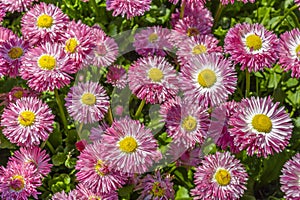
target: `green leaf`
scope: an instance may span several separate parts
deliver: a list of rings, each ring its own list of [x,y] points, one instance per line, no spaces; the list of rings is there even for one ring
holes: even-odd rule
[[[52,156],[52,162],[54,166],[59,166],[65,163],[66,158],[66,154],[62,153],[63,152],[58,152],[57,154]]]
[[[191,200],[192,198],[190,197],[188,189],[186,189],[186,188],[179,185],[179,189],[177,191],[175,196],[175,200]]]
[[[119,196],[124,198],[125,197],[130,197],[131,192],[133,191],[134,186],[133,184],[131,185],[124,186],[124,187],[119,189],[118,192]]]

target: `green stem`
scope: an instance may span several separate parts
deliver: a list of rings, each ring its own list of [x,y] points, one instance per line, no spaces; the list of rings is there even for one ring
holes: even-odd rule
[[[59,95],[58,92],[58,91],[56,88],[54,91],[56,99],[56,101],[58,105],[61,117],[64,127],[65,131],[69,130],[68,129],[68,125],[64,111],[63,105]]]
[[[249,73],[248,69],[245,69],[246,73],[246,84],[245,97],[249,97],[250,91],[250,71]]]
[[[78,132],[78,136],[80,136],[82,131],[83,126],[83,122],[82,121],[79,125]]]
[[[107,113],[107,120],[110,126],[112,124],[114,120],[113,119],[112,110],[110,106]]]
[[[276,30],[276,29],[285,19],[292,11],[298,8],[298,5],[295,5],[289,9],[284,15],[284,17],[283,15],[279,22],[278,21],[272,29],[275,30]]]
[[[55,154],[55,150],[51,143],[47,140],[46,143],[47,147],[48,147],[52,154]]]
[[[216,25],[218,22],[222,12],[224,8],[224,7],[220,1],[218,8],[218,9],[215,15],[214,20],[214,27],[216,27]]]
[[[184,16],[185,6],[186,5],[185,0],[183,0],[182,3],[180,10],[180,18],[181,20]]]
[[[98,8],[97,4],[95,0],[89,0],[89,1],[94,12],[98,19],[100,17],[98,11],[97,13]]]
[[[145,104],[145,100],[142,100],[135,114],[135,119],[139,119],[138,118],[140,115],[143,108]]]

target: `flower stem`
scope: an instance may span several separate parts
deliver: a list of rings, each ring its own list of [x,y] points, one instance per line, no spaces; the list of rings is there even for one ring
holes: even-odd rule
[[[244,70],[246,71],[246,86],[245,97],[249,97],[250,91],[250,71],[249,73],[248,69]]]
[[[107,113],[107,120],[110,126],[111,124],[112,126],[112,124],[114,120],[113,119],[112,110],[110,106]]]
[[[278,21],[272,29],[275,30],[285,19],[291,12],[297,8],[298,8],[298,5],[295,5],[289,9],[284,15],[284,17],[283,15],[279,22]]]
[[[58,105],[61,117],[64,127],[65,131],[69,130],[68,129],[67,125],[68,127],[68,125],[64,111],[63,105],[59,95],[58,92],[58,91],[56,88],[54,91],[56,99],[56,101]]]
[[[142,100],[135,114],[135,119],[139,119],[138,118],[140,115],[143,108],[145,104],[145,100]]]
[[[184,16],[185,9],[186,3],[185,1],[187,0],[183,0],[181,5],[180,12],[180,18],[181,20]]]
[[[222,12],[224,8],[224,7],[220,1],[218,8],[218,9],[214,17],[214,26],[215,28],[218,22]]]

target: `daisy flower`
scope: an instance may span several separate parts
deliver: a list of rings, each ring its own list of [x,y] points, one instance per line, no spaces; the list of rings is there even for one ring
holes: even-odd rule
[[[22,25],[21,32],[25,39],[29,41],[31,45],[35,45],[40,43],[44,43],[45,41],[50,42],[57,42],[62,40],[64,34],[69,21],[69,19],[67,15],[63,13],[61,9],[57,7],[52,4],[47,4],[43,2],[36,5],[23,15],[21,22],[21,27]]]
[[[184,98],[182,101],[180,97],[175,97],[175,99],[171,99],[165,103],[161,106],[160,113],[166,126],[168,135],[173,139],[176,140],[180,139],[186,148],[186,149],[195,146],[196,143],[202,144],[206,135],[208,128],[209,123],[208,114],[204,108],[195,103],[187,101]]]
[[[104,151],[103,156],[110,166],[114,169],[128,173],[144,173],[152,166],[154,161],[156,161],[159,156],[158,149],[158,143],[154,138],[152,134],[150,129],[146,129],[139,121],[130,119],[128,116],[124,118],[113,122],[112,126],[106,130],[105,134],[102,137],[102,143],[104,147]]]
[[[37,47],[28,50],[22,58],[22,65],[20,69],[20,74],[23,79],[27,80],[27,84],[34,90],[41,92],[50,90],[59,89],[69,84],[72,77],[69,75],[77,72],[77,68],[73,62],[68,62],[68,59],[65,54],[61,45],[56,43],[48,43],[48,42]]]
[[[1,199],[5,200],[9,200],[16,199],[24,200],[28,199],[28,197],[32,196],[36,199],[38,199],[38,195],[39,193],[36,188],[42,185],[40,178],[40,177],[35,175],[35,171],[32,165],[25,168],[21,165],[14,162],[10,162],[8,166],[5,168],[2,166],[0,166],[0,187]]]
[[[39,175],[46,176],[50,173],[52,165],[52,164],[47,163],[50,161],[50,158],[46,151],[41,149],[37,146],[33,146],[35,147],[27,147],[29,148],[22,147],[17,151],[15,151],[13,157],[10,157],[9,160],[10,162],[14,162],[18,164],[23,165],[26,169],[28,165],[34,166],[33,167],[34,171]]]
[[[240,199],[246,189],[246,184],[248,177],[245,169],[240,162],[240,161],[228,152],[222,153],[218,152],[213,155],[209,155],[205,156],[201,164],[196,170],[194,177],[195,188],[190,191],[195,200],[202,199],[208,199],[229,200],[227,199],[235,200]]]
[[[273,103],[271,97],[259,98],[252,97],[248,99],[243,99],[240,105],[240,109],[229,119],[229,124],[233,127],[229,130],[231,136],[234,137],[234,144],[238,146],[239,150],[243,150],[246,149],[248,155],[252,156],[255,154],[259,157],[266,157],[274,153],[274,152],[278,153],[282,151],[288,144],[292,133],[293,125],[289,116],[284,109],[284,107],[279,107],[279,102]]]
[[[6,9],[4,4],[2,3],[0,3],[0,23],[2,21],[6,14]]]
[[[56,193],[52,196],[52,200],[75,200],[79,199],[77,197],[77,190],[72,190],[67,194],[66,195],[65,191],[63,191]]]
[[[1,1],[2,3],[5,7],[6,11],[11,12],[19,12],[28,11],[28,9],[32,7],[33,2],[37,2],[39,0],[3,0]]]
[[[252,24],[245,23],[239,24],[229,30],[225,38],[224,43],[225,52],[231,55],[230,59],[234,61],[235,64],[241,64],[241,70],[245,70],[247,68],[249,72],[262,70],[266,67],[271,68],[276,61],[278,57],[276,50],[278,47],[278,39],[276,35],[270,31],[266,30],[264,26],[260,24]]]
[[[285,194],[284,198],[286,198],[288,200],[293,200],[300,199],[300,192],[299,194],[300,188],[300,153],[298,153],[285,163],[281,171],[282,173],[282,175],[280,177],[281,189]]]
[[[109,11],[113,10],[113,11],[112,15],[115,16],[121,15],[123,18],[126,14],[128,20],[129,19],[132,18],[132,17],[144,15],[145,12],[150,10],[150,8],[151,0],[129,0],[131,1],[123,0],[107,0],[106,3],[106,9]]]
[[[113,85],[113,86],[118,88],[121,89],[125,88],[125,85],[126,87],[128,81],[127,76],[126,70],[121,66],[119,65],[113,65],[108,68],[108,72],[106,76],[106,83],[109,83]]]
[[[153,56],[155,57],[148,57],[140,58],[131,65],[128,72],[129,87],[135,95],[139,98],[144,100],[148,103],[154,104],[163,102],[168,99],[175,97],[178,91],[176,71],[172,65],[166,61],[164,57]]]
[[[17,35],[12,32],[12,30],[0,26],[0,42],[6,42],[6,41],[11,39],[15,40],[19,37]]]
[[[75,168],[78,172],[76,174],[77,180],[87,186],[93,193],[100,194],[106,194],[116,190],[124,185],[128,177],[113,169],[116,168],[110,168],[107,164],[106,160],[104,158],[105,151],[103,147],[104,143],[97,141],[92,144],[87,145],[84,151],[81,152],[78,158]]]
[[[169,174],[165,174],[161,175],[160,171],[156,171],[154,175],[147,174],[143,179],[141,179],[139,184],[135,187],[135,191],[142,190],[141,194],[138,198],[138,200],[152,199],[155,200],[170,199],[174,199],[175,195],[175,192],[173,188],[172,178]]]
[[[216,106],[221,103],[226,101],[229,95],[233,94],[236,88],[237,80],[237,76],[231,63],[220,55],[213,53],[209,54],[202,54],[196,55],[186,64],[182,66],[181,71],[180,78],[180,82],[181,88],[187,100],[191,102],[199,102],[199,105],[205,105]]]
[[[27,97],[31,96],[34,97],[38,97],[39,95],[40,94],[36,92],[28,89],[24,89],[24,88],[18,86],[14,86],[11,90],[10,92],[6,93],[0,94],[0,100],[4,101],[0,104],[1,105],[8,105],[10,103],[15,103],[17,100],[22,98],[23,97]]]
[[[163,28],[160,26],[155,26],[151,27],[148,27],[135,34],[134,38],[133,47],[134,45],[136,51],[139,55],[146,56],[155,55],[162,56],[166,56],[165,50],[170,51],[173,47],[169,41],[170,30],[165,28]]]
[[[5,63],[0,66],[0,73],[11,77],[14,78],[19,75],[19,69],[22,64],[22,60],[21,62],[22,57],[26,52],[29,47],[29,43],[19,38],[15,37],[11,37],[10,39],[1,43],[0,56],[4,59]]]
[[[44,103],[36,97],[23,97],[14,103],[10,103],[4,110],[1,119],[1,126],[4,127],[2,132],[10,141],[10,142],[18,144],[20,146],[24,146],[28,147],[40,144],[40,140],[45,141],[53,129],[54,116],[51,112],[51,110],[46,103]]]
[[[80,200],[85,200],[89,199],[91,200],[95,199],[106,200],[118,200],[118,193],[116,191],[112,191],[109,193],[105,194],[101,194],[93,193],[90,188],[88,188],[85,184],[79,183],[76,187],[77,194],[77,198]]]
[[[228,5],[229,3],[234,4],[235,0],[220,0],[221,4],[224,5]],[[254,0],[238,0],[235,2],[243,2],[244,4],[250,2],[250,3],[254,3],[256,1]]]
[[[93,82],[89,82],[83,83],[79,82],[78,85],[74,85],[70,90],[65,100],[66,101],[65,105],[69,114],[76,120],[80,122],[85,124],[92,123],[102,120],[109,107],[109,98],[105,90],[102,86],[97,83]]]
[[[300,61],[300,30],[297,28],[294,29],[286,32],[282,34],[281,33],[280,39],[279,48],[278,48],[279,62],[278,62],[285,71],[291,70],[292,72],[292,77],[300,78],[300,67],[299,69]]]

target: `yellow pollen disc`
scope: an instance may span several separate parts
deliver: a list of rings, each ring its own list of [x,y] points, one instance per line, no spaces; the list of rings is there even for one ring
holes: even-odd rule
[[[247,36],[246,41],[246,46],[251,49],[253,50],[257,50],[261,49],[262,45],[262,41],[260,37],[256,35],[252,34],[252,35]]]
[[[231,178],[230,174],[227,170],[223,169],[219,169],[215,174],[215,176],[214,176],[218,184],[222,186],[225,186],[229,184],[231,180]]]
[[[263,114],[258,114],[254,116],[252,120],[252,124],[253,128],[260,132],[270,133],[269,132],[271,131],[272,127],[272,123],[269,117]]]
[[[13,96],[19,99],[23,96],[23,91],[19,90],[21,91],[18,91],[14,92]]]
[[[151,192],[155,197],[160,197],[164,196],[165,192],[165,190],[161,187],[159,182],[154,182],[152,187]]]
[[[95,196],[89,196],[88,200],[101,200],[101,197]]]
[[[40,28],[50,28],[52,26],[53,22],[53,18],[50,16],[46,14],[42,14],[44,15],[40,15],[37,19],[36,25]]]
[[[196,126],[197,126],[197,122],[195,118],[191,116],[187,116],[187,117],[183,119],[182,124],[183,129],[187,131],[191,131],[195,130]]]
[[[105,167],[102,161],[103,160],[98,160],[97,163],[94,168],[98,175],[102,176],[106,175],[107,170],[103,169]]]
[[[8,55],[11,59],[15,59],[19,58],[23,55],[23,51],[22,48],[18,47],[14,47],[10,49],[8,53]]]
[[[198,78],[198,82],[202,87],[206,87],[208,88],[212,86],[213,86],[217,79],[215,72],[211,71],[213,70],[207,69],[205,69],[199,73]]]
[[[151,68],[148,73],[148,75],[151,80],[155,82],[160,82],[161,80],[161,78],[162,80],[164,76],[162,71],[160,69],[156,68]]]
[[[151,33],[148,38],[149,42],[154,43],[156,40],[157,42],[158,37],[159,36],[155,33]]]
[[[25,181],[23,177],[20,175],[16,175],[11,178],[11,183],[10,188],[13,190],[18,192],[19,191],[23,189],[25,185]]]
[[[94,94],[90,93],[84,93],[81,98],[81,100],[83,104],[91,106],[95,104],[96,102],[96,98]]]
[[[33,112],[29,111],[24,111],[20,113],[18,119],[19,123],[24,126],[31,126],[34,122],[35,118],[35,114]]]
[[[134,137],[129,136],[127,137],[126,137],[120,141],[119,142],[119,146],[120,150],[126,153],[130,153],[134,152],[137,148],[138,146],[137,142]]]
[[[198,29],[191,27],[192,28],[188,28],[187,31],[187,36],[189,36],[189,37],[198,35],[199,33]]]
[[[296,54],[300,59],[300,44],[299,44],[296,49],[295,52],[296,50]]]
[[[38,64],[41,69],[47,70],[51,70],[55,68],[56,64],[56,60],[53,56],[49,55],[42,55],[38,60]]]
[[[192,53],[197,55],[200,54],[208,52],[207,51],[206,47],[204,45],[200,44],[200,45],[195,46],[192,51]]]
[[[76,50],[76,48],[78,44],[77,40],[75,38],[71,38],[67,40],[65,45],[65,49],[67,52],[74,53]]]

